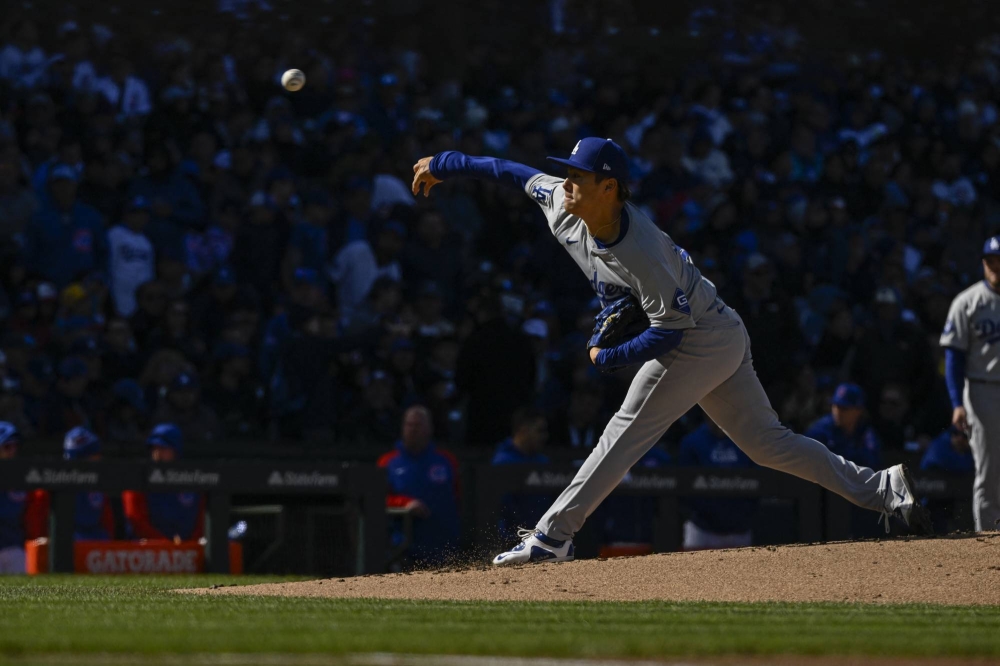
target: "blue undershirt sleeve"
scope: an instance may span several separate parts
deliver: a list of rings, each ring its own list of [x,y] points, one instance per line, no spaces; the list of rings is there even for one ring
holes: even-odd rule
[[[965,381],[966,356],[964,352],[960,350],[949,347],[945,349],[945,375],[948,392],[952,403],[953,408],[963,406],[963,393]]]
[[[675,348],[680,342],[683,336],[683,330],[669,330],[650,327],[634,338],[619,345],[601,350],[597,355],[595,365],[601,369],[607,369],[643,363],[661,356]]]
[[[434,156],[430,164],[430,173],[440,180],[446,180],[453,177],[462,176],[488,179],[523,190],[530,179],[541,172],[525,165],[515,162],[489,157],[473,157],[457,151],[445,151]]]

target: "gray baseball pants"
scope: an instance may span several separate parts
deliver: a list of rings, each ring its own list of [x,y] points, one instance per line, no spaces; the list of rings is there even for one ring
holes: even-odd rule
[[[662,357],[645,363],[634,378],[621,408],[610,420],[599,441],[574,478],[537,525],[537,529],[553,539],[571,539],[598,505],[611,493],[631,467],[657,442],[670,425],[696,404],[756,463],[812,481],[860,506],[874,510],[882,510],[886,473],[861,467],[831,452],[824,444],[791,431],[780,423],[753,369],[749,337],[737,313],[727,306],[716,312],[723,303],[719,299],[694,329],[687,329],[679,346]]]
[[[1000,383],[967,380],[964,392],[964,402],[971,431],[970,444],[975,464],[975,479],[973,489],[973,512],[976,531],[987,531],[1000,529],[997,522],[1000,518]]]

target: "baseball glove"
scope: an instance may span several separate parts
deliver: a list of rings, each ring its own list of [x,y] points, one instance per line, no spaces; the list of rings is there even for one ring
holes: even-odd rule
[[[597,347],[602,349],[616,346],[637,336],[650,326],[650,322],[636,297],[631,294],[607,306],[595,317],[595,326],[591,337],[588,342],[587,349]]]

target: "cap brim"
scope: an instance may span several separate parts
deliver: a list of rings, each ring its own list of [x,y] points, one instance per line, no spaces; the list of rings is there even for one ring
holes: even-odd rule
[[[567,159],[552,157],[545,158],[549,161],[568,167],[577,169],[588,172],[595,173],[594,169],[573,161]]]

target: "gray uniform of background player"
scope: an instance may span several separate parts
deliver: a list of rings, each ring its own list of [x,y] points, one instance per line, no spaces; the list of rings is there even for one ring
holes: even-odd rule
[[[1000,518],[1000,295],[983,280],[961,292],[952,302],[945,328],[940,339],[941,346],[954,348],[965,353],[966,359],[963,404],[967,412],[970,431],[970,444],[976,467],[973,502],[976,531],[997,529],[997,522]]]
[[[603,250],[597,246],[581,219],[564,211],[562,179],[539,173],[524,188],[545,212],[551,231],[579,265],[605,303],[631,292],[637,296],[655,328],[686,330],[680,343],[674,350],[641,366],[621,407],[611,419],[593,451],[570,484],[538,523],[536,528],[553,539],[571,539],[591,513],[618,484],[626,473],[679,417],[698,404],[753,461],[813,481],[862,507],[882,511],[888,475],[858,466],[829,451],[823,444],[788,430],[779,421],[752,367],[750,341],[739,315],[717,298],[715,286],[703,277],[687,256],[633,204],[626,204],[627,228],[619,241]]]

